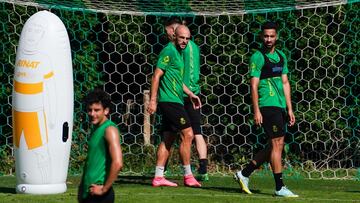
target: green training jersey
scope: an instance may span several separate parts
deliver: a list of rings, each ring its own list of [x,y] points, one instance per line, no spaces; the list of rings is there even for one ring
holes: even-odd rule
[[[256,77],[260,79],[258,90],[259,96],[259,107],[269,106],[273,106],[282,108],[286,108],[286,101],[284,93],[283,85],[281,76],[288,73],[287,60],[285,54],[281,51],[276,49],[273,53],[262,53],[261,51],[257,51],[251,56],[250,63],[250,73],[251,77]]]
[[[117,128],[116,124],[109,120],[106,120],[105,122],[96,128],[92,129],[90,138],[88,142],[88,152],[83,172],[82,185],[82,198],[84,199],[88,197],[89,193],[89,188],[92,184],[103,185],[106,181],[110,171],[111,163],[111,158],[109,152],[108,144],[105,137],[106,127],[113,126]]]
[[[183,57],[185,66],[184,77],[184,83],[194,94],[198,95],[200,92],[199,78],[200,74],[200,52],[199,48],[194,42],[190,40],[186,47],[183,51]],[[188,95],[184,94],[185,98],[186,97]]]
[[[159,88],[159,97],[158,102],[173,102],[183,104],[183,83],[184,67],[184,63],[182,53],[178,51],[174,44],[170,42],[161,52],[157,64],[157,68],[161,69],[164,73],[160,81]]]

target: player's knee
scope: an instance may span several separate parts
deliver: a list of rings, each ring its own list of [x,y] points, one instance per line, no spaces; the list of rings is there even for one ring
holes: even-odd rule
[[[192,129],[190,128],[185,128],[187,129],[183,129],[181,135],[181,137],[182,141],[191,142],[192,142],[193,138],[194,140],[194,135]]]
[[[271,147],[273,151],[278,151],[283,149],[284,145],[284,141],[283,137],[279,137],[277,138],[273,138],[271,142],[272,146]]]

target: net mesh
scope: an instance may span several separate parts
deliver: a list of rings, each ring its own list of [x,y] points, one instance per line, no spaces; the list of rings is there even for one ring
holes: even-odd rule
[[[150,132],[150,145],[145,145],[148,132],[145,128],[148,124],[144,115],[144,92],[149,89],[152,73],[159,53],[167,42],[163,29],[163,24],[169,14],[179,15],[187,21],[195,42],[201,47],[201,98],[204,104],[202,111],[202,130],[208,144],[210,167],[210,173],[226,174],[243,166],[252,156],[253,152],[260,150],[266,146],[266,138],[262,130],[254,126],[252,117],[248,70],[248,62],[251,55],[261,44],[258,36],[261,24],[268,20],[277,21],[280,25],[278,45],[288,57],[294,110],[297,120],[296,126],[288,129],[284,153],[285,167],[285,175],[296,177],[325,178],[360,178],[360,159],[359,116],[359,77],[360,68],[358,59],[360,22],[358,1],[274,1],[270,4],[265,1],[155,1],[140,1],[0,1],[0,32],[1,62],[0,133],[0,173],[7,174],[14,172],[14,163],[12,149],[11,96],[13,71],[20,32],[27,19],[39,10],[47,9],[59,16],[67,28],[71,43],[74,69],[75,102],[73,142],[71,152],[70,173],[79,173],[86,155],[87,139],[89,129],[81,101],[85,93],[98,85],[110,93],[115,108],[110,118],[119,124],[123,139],[124,161],[124,173],[141,174],[152,174],[154,169],[157,145],[159,141],[159,117],[150,120],[154,126]],[[176,146],[170,160],[170,168],[174,171],[178,171],[179,160]],[[197,156],[193,149],[193,165],[197,164]],[[259,172],[270,172],[265,164]]]
[[[69,0],[60,1],[54,0],[15,0],[13,1],[9,1],[19,4],[36,6],[45,8],[60,7],[63,9],[87,9],[106,13],[119,14],[123,13],[135,15],[151,14],[158,15],[175,15],[173,14],[187,15],[191,14],[198,15],[233,15],[247,13],[258,13],[270,11],[281,11],[298,9],[303,8],[312,8],[345,4],[352,1],[342,0],[278,0],[274,1],[260,0],[223,0],[219,1],[199,0],[155,0],[151,1],[145,0],[120,0],[116,1],[112,0],[91,0],[93,1]],[[351,2],[356,2],[356,0]]]

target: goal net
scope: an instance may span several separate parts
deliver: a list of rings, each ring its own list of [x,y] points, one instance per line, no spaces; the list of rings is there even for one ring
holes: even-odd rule
[[[192,34],[193,39],[201,48],[201,70],[202,130],[208,144],[209,172],[223,174],[239,169],[251,159],[252,154],[266,147],[266,137],[263,130],[254,126],[250,94],[248,65],[250,56],[260,45],[259,33],[261,24],[268,20],[276,21],[280,25],[278,45],[288,57],[289,77],[292,88],[293,107],[297,121],[295,127],[288,127],[284,152],[285,175],[310,178],[360,178],[360,160],[359,93],[360,67],[359,60],[360,0],[347,0],[276,0],[272,1],[256,0],[156,0],[152,1],[140,0],[115,1],[107,0],[31,0],[0,0],[0,57],[1,77],[0,112],[0,173],[8,174],[13,172],[11,106],[12,81],[16,53],[20,32],[27,19],[36,12],[42,10],[49,10],[59,16],[67,28],[71,43],[74,70],[75,104],[73,141],[71,154],[70,173],[80,173],[86,153],[89,128],[82,104],[82,98],[90,89],[100,86],[110,94],[114,107],[111,119],[119,125],[122,134],[124,157],[124,173],[139,174],[151,174],[154,170],[157,145],[160,139],[159,131],[160,117],[150,118],[144,111],[151,78],[158,55],[167,42],[162,24],[171,15],[178,16],[187,22]],[[171,170],[178,172],[179,159],[175,145],[169,164]],[[192,154],[193,166],[197,165],[197,156],[195,148]],[[258,173],[269,172],[269,165],[264,165]]]

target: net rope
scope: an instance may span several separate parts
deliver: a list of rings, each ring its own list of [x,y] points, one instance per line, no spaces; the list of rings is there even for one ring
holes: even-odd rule
[[[278,0],[274,1],[262,0],[222,0],[218,1],[200,0],[156,0],[152,1],[144,0],[121,0],[117,1],[101,0],[82,1],[78,0],[64,0],[60,1],[52,0],[12,0],[8,1],[4,0],[0,0],[0,1],[15,3],[21,5],[35,6],[47,9],[55,7],[73,10],[92,10],[105,13],[114,14],[149,15],[147,14],[160,15],[236,15],[248,13],[258,13],[280,11],[286,11],[298,9],[313,8],[328,6],[334,6],[348,3],[359,2],[359,0],[287,0]]]

